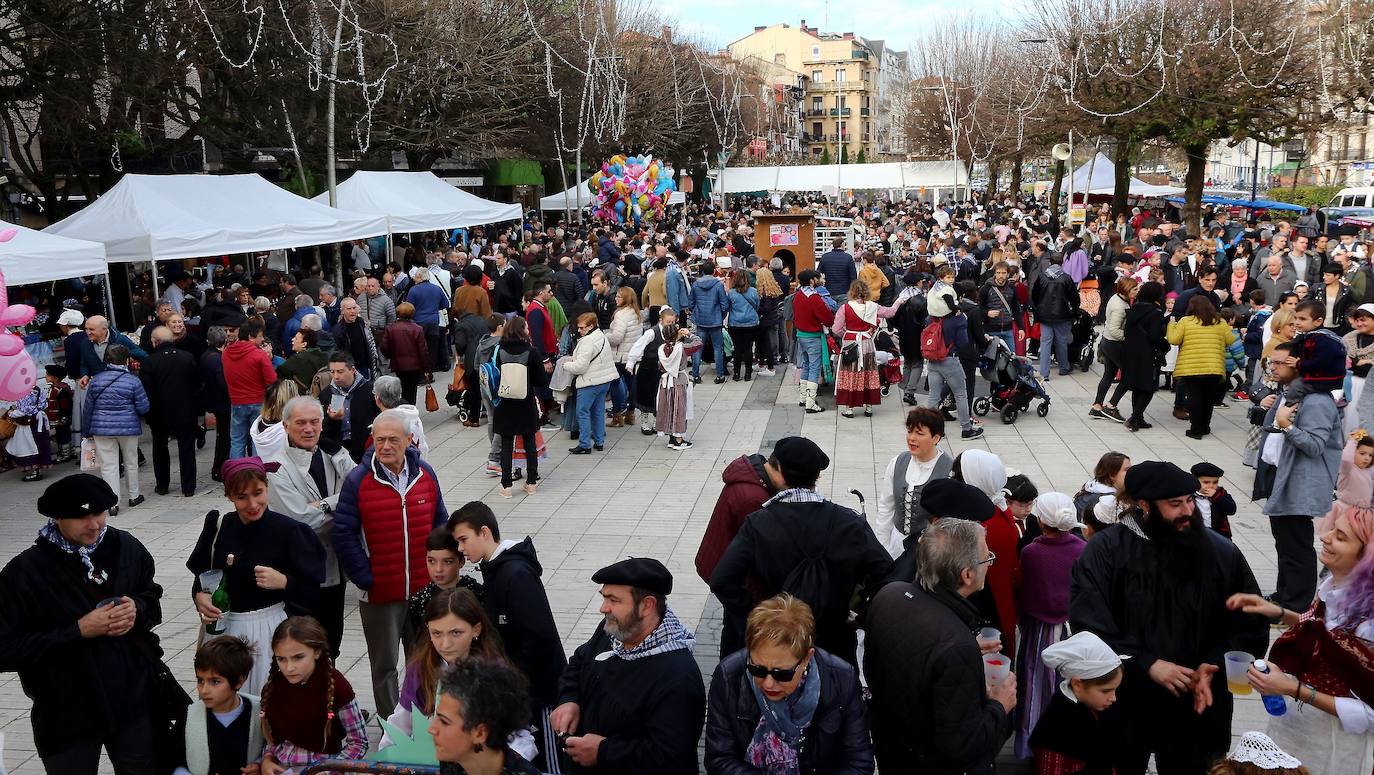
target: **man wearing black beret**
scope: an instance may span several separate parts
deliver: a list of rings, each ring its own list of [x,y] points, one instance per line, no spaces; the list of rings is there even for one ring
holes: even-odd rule
[[[744,621],[756,603],[787,591],[811,605],[816,623],[815,645],[856,665],[856,634],[848,622],[851,597],[860,586],[871,596],[892,565],[892,558],[864,518],[852,510],[824,499],[814,488],[820,473],[830,465],[829,457],[809,438],[794,436],[778,440],[768,464],[781,481],[774,484],[781,491],[746,519],[711,576],[710,587],[724,607],[727,620],[734,619],[735,632],[744,632]],[[722,653],[730,653],[722,642]]]
[[[1225,686],[1224,653],[1233,650],[1263,655],[1268,645],[1267,622],[1261,617],[1227,609],[1226,600],[1235,593],[1259,594],[1259,587],[1241,551],[1224,537],[1204,527],[1194,499],[1200,485],[1196,476],[1169,462],[1145,461],[1133,464],[1127,473],[1120,522],[1097,533],[1072,568],[1069,611],[1072,630],[1095,632],[1119,654],[1129,655],[1119,696],[1125,725],[1136,732],[1124,739],[1123,758],[1116,771],[1124,775],[1143,773],[1152,752],[1160,775],[1201,772],[1229,746],[1233,701]]]
[[[698,772],[697,743],[704,725],[705,691],[702,675],[692,655],[695,639],[665,602],[673,587],[673,576],[660,561],[648,558],[629,558],[598,570],[591,579],[601,585],[603,626],[573,654],[560,680],[558,704],[548,718],[578,772],[612,775],[694,775]]]
[[[117,773],[153,773],[153,723],[149,715],[154,684],[152,654],[161,655],[157,636],[150,631],[161,622],[161,589],[154,581],[154,561],[145,547],[129,533],[105,525],[109,510],[119,498],[101,478],[80,472],[51,484],[37,502],[38,512],[49,518],[33,544],[0,569],[0,671],[18,671],[24,692],[34,702],[30,716],[36,748],[47,772],[77,775],[96,774],[103,746]]]

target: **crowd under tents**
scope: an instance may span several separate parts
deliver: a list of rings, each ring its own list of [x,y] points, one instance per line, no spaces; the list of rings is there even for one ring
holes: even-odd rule
[[[544,211],[570,211],[578,209],[579,194],[577,189],[581,188],[580,199],[583,209],[594,208],[596,199],[587,187],[588,180],[584,180],[581,184],[568,188],[566,191],[545,196],[540,199],[539,208]],[[667,204],[676,205],[685,203],[686,197],[684,192],[675,190],[670,193]]]
[[[0,221],[0,232],[13,228],[17,232],[11,240],[0,245],[0,268],[3,272],[5,284],[11,286],[35,284],[105,274],[107,269],[105,245],[95,242],[69,238],[55,235]]]
[[[523,215],[521,206],[487,200],[462,190],[444,181],[429,171],[358,171],[336,188],[338,210],[385,219],[385,233],[399,233],[462,228],[521,219]],[[328,192],[315,197],[312,202],[328,206]]]

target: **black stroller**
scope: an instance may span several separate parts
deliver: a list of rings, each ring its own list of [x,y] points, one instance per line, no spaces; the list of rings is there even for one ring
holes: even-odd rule
[[[1071,325],[1071,338],[1068,350],[1069,363],[1084,372],[1089,372],[1094,359],[1098,335],[1095,329],[1092,315],[1080,308],[1076,312]]]
[[[980,364],[982,374],[990,383],[989,395],[975,397],[972,406],[973,413],[981,417],[994,410],[999,411],[1003,424],[1013,424],[1020,413],[1029,412],[1031,401],[1040,400],[1035,412],[1042,418],[1047,416],[1050,405],[1050,397],[1035,367],[1027,358],[1015,356],[1004,340],[993,336]]]

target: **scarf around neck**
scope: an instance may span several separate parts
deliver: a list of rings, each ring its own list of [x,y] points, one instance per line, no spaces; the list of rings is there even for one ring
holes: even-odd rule
[[[50,519],[39,531],[39,537],[47,541],[66,553],[77,555],[87,571],[87,578],[98,584],[103,584],[109,576],[105,571],[97,570],[91,559],[91,555],[102,543],[108,533],[108,525],[102,527],[94,544],[87,546],[77,545],[67,540],[58,529],[55,520]]]
[[[804,741],[804,735],[812,720],[820,700],[821,678],[814,655],[806,667],[801,682],[792,694],[776,702],[767,699],[756,680],[746,678],[761,714],[760,721],[746,752],[749,761],[768,775],[795,775],[800,772],[799,757]]]
[[[852,300],[848,302],[850,310],[861,320],[871,326],[876,326],[878,317],[878,306],[875,302],[860,300]]]
[[[647,657],[679,650],[693,651],[696,643],[694,636],[681,622],[672,609],[668,608],[660,625],[640,644],[628,650],[618,639],[612,638],[612,654],[626,661],[633,661]]]

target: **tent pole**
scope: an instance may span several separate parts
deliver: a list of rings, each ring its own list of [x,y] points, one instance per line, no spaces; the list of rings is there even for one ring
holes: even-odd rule
[[[115,317],[114,306],[114,299],[111,286],[111,278],[108,269],[104,276],[104,286],[108,316],[108,320],[113,321]],[[112,321],[111,325],[115,325]]]
[[[151,278],[152,282],[154,303],[160,298],[159,286],[159,279],[156,261],[155,259],[150,262],[151,266]]]

